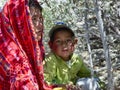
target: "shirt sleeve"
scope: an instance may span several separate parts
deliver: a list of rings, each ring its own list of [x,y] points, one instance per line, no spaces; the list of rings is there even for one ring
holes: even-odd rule
[[[79,69],[78,76],[81,77],[90,77],[91,75],[91,71],[90,70],[83,61],[82,59],[81,62],[82,63],[81,66],[80,71]]]
[[[56,74],[56,61],[55,63],[53,56],[51,60],[51,57],[48,58],[45,58],[44,71],[44,75],[45,81],[49,84],[53,84],[54,82],[54,81]]]

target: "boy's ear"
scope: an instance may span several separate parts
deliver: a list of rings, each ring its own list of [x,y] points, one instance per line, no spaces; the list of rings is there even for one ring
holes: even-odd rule
[[[76,45],[78,43],[78,39],[76,37],[74,40],[74,45]]]
[[[51,50],[52,48],[52,42],[50,41],[49,40],[48,44],[50,48]]]

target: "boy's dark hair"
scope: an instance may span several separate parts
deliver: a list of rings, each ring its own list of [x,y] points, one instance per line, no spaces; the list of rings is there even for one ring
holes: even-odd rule
[[[55,41],[54,40],[54,37],[57,32],[61,31],[65,31],[70,32],[72,37],[75,37],[75,35],[71,28],[70,29],[67,25],[63,24],[58,25],[60,24],[56,24],[56,25],[52,27],[52,28],[49,32],[49,37],[51,42]]]
[[[42,8],[38,1],[36,0],[29,0],[29,7],[33,7],[38,8],[42,13]]]

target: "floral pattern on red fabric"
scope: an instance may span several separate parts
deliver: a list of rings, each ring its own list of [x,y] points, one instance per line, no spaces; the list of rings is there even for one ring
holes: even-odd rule
[[[26,0],[9,0],[4,7],[4,8],[0,14],[0,90],[51,90],[51,88],[50,87],[46,87],[46,84],[44,83],[43,70],[43,66],[42,62],[44,53],[40,51],[43,50],[44,46],[43,48],[42,40],[40,40],[41,46],[39,46],[38,41],[35,39],[36,37],[35,33],[33,29],[33,25],[31,21],[31,18],[29,12],[28,1]]]

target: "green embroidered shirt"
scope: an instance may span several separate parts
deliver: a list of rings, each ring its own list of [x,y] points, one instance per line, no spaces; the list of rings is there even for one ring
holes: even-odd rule
[[[67,61],[67,62],[63,60],[58,56],[52,53],[51,53],[47,56],[46,56],[45,60],[44,69],[44,73],[45,81],[49,84],[69,84],[67,83],[71,82],[75,83],[78,78],[85,77],[90,77],[90,71],[83,62],[83,61],[80,56],[73,54],[71,58],[71,60]]]

